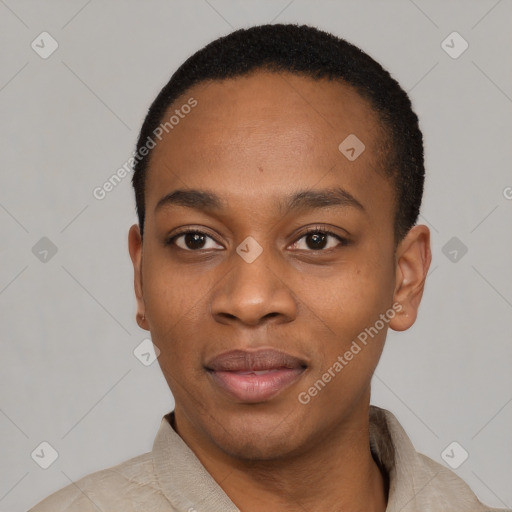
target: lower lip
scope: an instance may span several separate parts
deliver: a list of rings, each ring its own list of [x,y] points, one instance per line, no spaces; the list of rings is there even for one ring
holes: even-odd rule
[[[252,373],[247,374],[229,371],[210,371],[214,381],[218,385],[232,397],[243,402],[250,403],[256,403],[266,401],[272,398],[293,384],[300,376],[304,370],[303,368],[283,368],[259,375]]]

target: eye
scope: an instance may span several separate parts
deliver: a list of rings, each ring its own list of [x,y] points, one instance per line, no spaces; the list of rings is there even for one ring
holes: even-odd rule
[[[332,249],[340,245],[347,245],[349,241],[332,232],[322,228],[313,227],[308,230],[292,245],[293,249],[319,251]],[[300,245],[302,240],[304,240],[301,247]]]
[[[223,249],[212,237],[203,232],[196,230],[187,230],[173,236],[166,240],[165,245],[174,245],[186,251],[192,251],[218,249],[218,248]],[[209,240],[210,243],[208,247]]]
[[[332,249],[341,245],[348,245],[348,240],[326,229],[317,227],[311,227],[291,246],[294,249],[310,251],[322,251]],[[166,240],[165,245],[172,245],[189,252],[196,252],[202,250],[219,250],[224,248],[205,232],[197,230],[186,230],[172,236]]]

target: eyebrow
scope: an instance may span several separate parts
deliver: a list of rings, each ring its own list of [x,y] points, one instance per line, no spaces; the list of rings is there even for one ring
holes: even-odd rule
[[[292,211],[336,207],[352,207],[365,212],[363,205],[352,195],[341,187],[316,190],[305,190],[294,193],[286,197],[278,203],[278,208],[281,214],[283,215]],[[191,189],[178,189],[166,195],[159,200],[155,208],[155,212],[165,207],[176,205],[206,211],[219,211],[227,207],[227,202],[215,193],[203,190]]]

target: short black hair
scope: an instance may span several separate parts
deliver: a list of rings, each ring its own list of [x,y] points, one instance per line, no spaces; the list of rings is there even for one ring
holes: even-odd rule
[[[143,236],[145,213],[145,180],[151,154],[146,149],[144,157],[140,152],[163,120],[165,114],[174,101],[194,85],[205,82],[240,77],[259,70],[279,72],[288,72],[315,79],[325,78],[350,85],[368,102],[379,118],[384,140],[380,141],[385,151],[383,171],[393,179],[396,205],[394,229],[396,243],[402,239],[417,221],[423,193],[424,174],[423,138],[408,95],[383,67],[359,48],[339,37],[311,26],[294,24],[267,24],[237,30],[213,41],[188,58],[175,72],[150,106],[138,139],[132,181],[134,188],[140,231]]]

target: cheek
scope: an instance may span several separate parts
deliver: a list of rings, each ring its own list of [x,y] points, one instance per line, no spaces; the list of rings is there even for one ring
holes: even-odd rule
[[[328,302],[330,307],[319,308],[322,314],[316,328],[323,330],[324,325],[329,325],[328,336],[319,336],[318,343],[314,350],[313,359],[315,363],[311,368],[311,372],[301,391],[315,404],[315,408],[321,413],[335,404],[339,411],[345,410],[362,398],[362,394],[366,393],[382,352],[389,323],[394,315],[389,299],[390,293],[384,293],[377,280],[372,279],[358,282],[360,286],[355,289],[351,287],[348,280],[338,283],[337,293],[332,295]]]
[[[193,372],[191,362],[198,353],[193,347],[204,340],[204,330],[205,314],[208,310],[208,291],[213,284],[212,278],[201,279],[179,270],[162,258],[147,259],[143,277],[143,291],[147,314],[153,342],[160,350],[159,362],[162,367],[173,373],[182,373],[184,367]]]
[[[152,327],[159,329],[178,329],[200,309],[205,307],[205,301],[209,290],[214,282],[212,275],[202,276],[192,268],[186,268],[173,262],[166,250],[159,247],[148,247],[147,256],[144,261],[143,272],[143,289],[144,299],[148,312],[148,316],[153,323]]]
[[[309,310],[310,309],[335,332],[344,338],[356,336],[360,330],[372,324],[380,314],[385,312],[390,306],[393,295],[394,283],[393,269],[391,260],[385,263],[373,261],[369,258],[361,257],[340,266],[327,278],[319,280],[313,277],[302,278],[298,288],[303,292],[298,294]]]
[[[314,351],[316,363],[309,382],[315,382],[331,369],[331,375],[325,375],[325,379],[334,382],[328,386],[333,394],[343,388],[364,388],[369,381],[381,354],[391,314],[387,316],[388,321],[383,321],[380,315],[386,315],[392,305],[394,279],[392,268],[392,257],[386,263],[373,261],[370,257],[361,257],[358,261],[346,265],[321,286],[313,279],[308,283],[304,282],[302,286],[309,290],[308,301],[317,318],[312,320],[325,335],[319,337],[319,341]],[[336,362],[340,363],[333,368]]]

